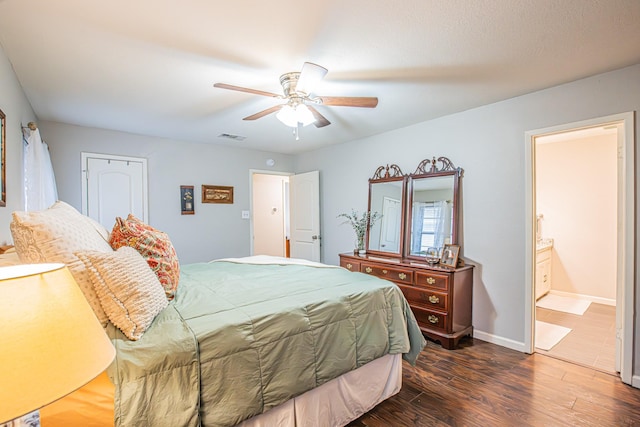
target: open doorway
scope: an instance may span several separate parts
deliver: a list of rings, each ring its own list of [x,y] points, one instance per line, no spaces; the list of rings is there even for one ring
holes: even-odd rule
[[[252,171],[251,176],[251,230],[252,240],[251,251],[252,255],[266,255],[284,257],[290,257],[290,233],[289,226],[290,222],[289,207],[289,175]]]
[[[616,303],[617,207],[617,125],[605,125],[563,132],[537,137],[535,141],[535,200],[536,212],[535,291],[535,351],[544,354],[610,373],[616,373],[615,352],[616,339],[615,318]]]
[[[250,192],[251,208],[250,213],[251,255],[266,255],[298,258],[317,262],[321,262],[319,171],[312,171],[297,174],[277,172],[250,170]]]
[[[526,137],[527,194],[526,241],[527,260],[526,265],[526,314],[525,346],[528,353],[536,351],[609,372],[619,372],[624,383],[631,384],[634,309],[633,305],[634,283],[633,272],[635,223],[634,199],[635,195],[634,135],[633,112],[527,132]],[[574,313],[561,311],[558,307],[548,308],[536,307],[548,296],[570,298],[583,308],[573,308]],[[550,343],[539,334],[546,326],[539,321],[564,327],[564,331],[550,332],[562,335],[549,349],[540,349]],[[603,323],[610,322],[602,333],[611,335],[597,337],[585,314]],[[602,340],[601,353],[588,355],[577,346],[579,334],[590,351]]]

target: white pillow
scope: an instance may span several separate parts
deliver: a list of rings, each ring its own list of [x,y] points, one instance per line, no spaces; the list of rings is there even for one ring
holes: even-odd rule
[[[59,201],[46,210],[27,212],[13,211],[13,219],[10,226],[15,248],[22,263],[49,263],[58,262],[66,264],[101,323],[106,324],[108,319],[102,308],[88,276],[84,265],[74,253],[81,251],[98,251],[107,253],[113,250],[103,235],[96,227],[95,221],[91,220],[66,203]]]
[[[117,327],[131,340],[139,340],[157,315],[168,305],[163,286],[140,253],[131,247],[125,246],[111,253],[95,252],[89,251],[76,253],[86,266],[92,283],[103,307],[112,323]]]

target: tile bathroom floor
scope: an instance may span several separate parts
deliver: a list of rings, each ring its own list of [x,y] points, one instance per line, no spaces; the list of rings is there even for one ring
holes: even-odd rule
[[[536,307],[536,320],[570,328],[573,330],[555,346],[551,350],[547,351],[536,348],[536,352],[610,373],[615,373],[615,306],[592,303],[583,315],[578,315]]]

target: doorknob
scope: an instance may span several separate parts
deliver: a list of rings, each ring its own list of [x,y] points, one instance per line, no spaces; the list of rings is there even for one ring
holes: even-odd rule
[[[320,236],[316,235],[314,235],[310,238],[312,238],[312,240],[316,240],[320,239]]]

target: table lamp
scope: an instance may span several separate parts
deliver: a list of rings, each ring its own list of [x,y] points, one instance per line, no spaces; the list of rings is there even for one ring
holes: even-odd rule
[[[114,348],[70,272],[64,264],[27,264],[0,268],[0,396],[0,425],[37,410],[83,386],[105,370],[116,355]]]

